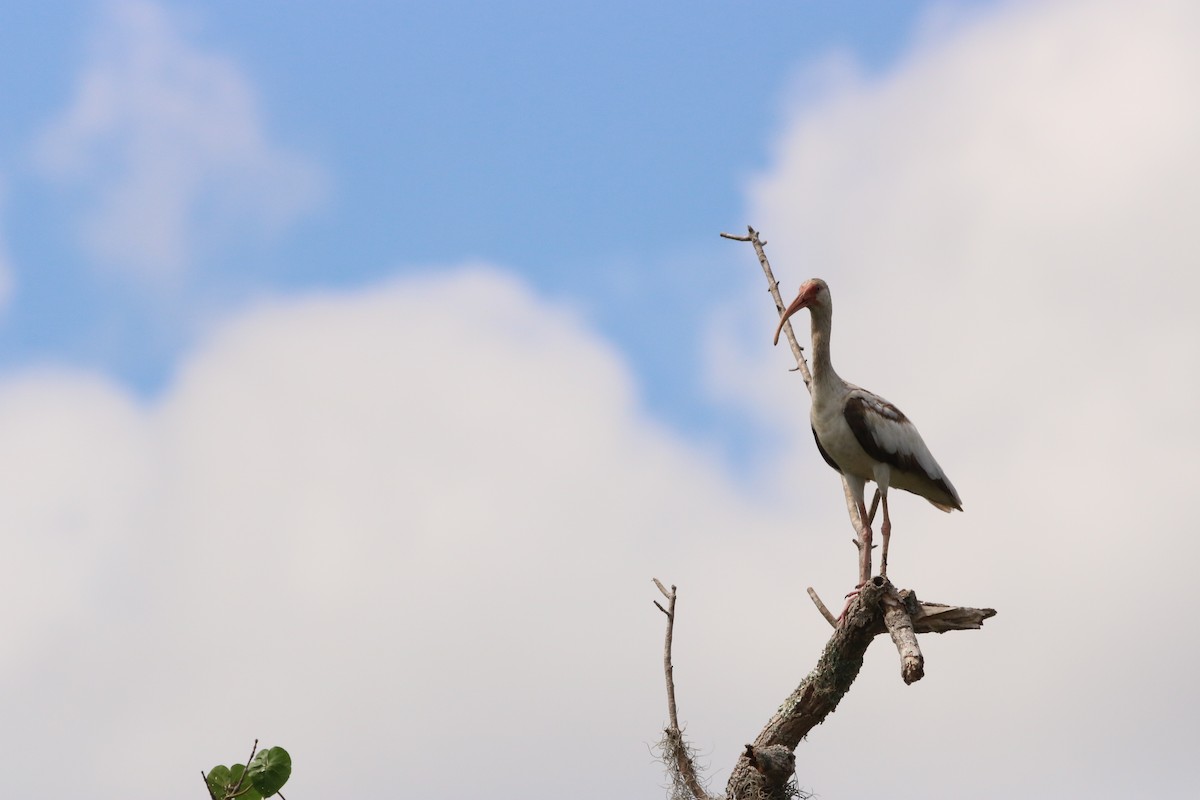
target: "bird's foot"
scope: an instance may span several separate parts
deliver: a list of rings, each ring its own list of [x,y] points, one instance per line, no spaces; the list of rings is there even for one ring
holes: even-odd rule
[[[859,595],[864,585],[865,584],[858,584],[854,589],[845,595],[845,603],[843,609],[836,619],[837,623],[840,625],[844,620],[846,614],[854,598]]]

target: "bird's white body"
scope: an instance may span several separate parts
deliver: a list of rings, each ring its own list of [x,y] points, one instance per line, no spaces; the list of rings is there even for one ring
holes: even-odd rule
[[[810,419],[811,425],[820,447],[841,473],[866,481],[874,481],[890,486],[890,470],[887,465],[870,457],[862,447],[854,435],[844,414],[844,404],[856,387],[846,384],[820,391],[814,386]]]

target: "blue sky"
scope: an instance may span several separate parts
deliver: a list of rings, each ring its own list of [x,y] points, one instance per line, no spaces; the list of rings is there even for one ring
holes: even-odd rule
[[[717,237],[752,223],[763,232],[785,295],[810,276],[827,278],[836,304],[832,356],[840,374],[898,403],[962,493],[966,513],[945,515],[905,492],[892,493],[891,578],[929,600],[998,608],[984,632],[924,639],[927,678],[903,687],[886,641],[873,646],[852,693],[798,751],[799,784],[827,798],[1186,797],[1193,790],[1200,642],[1178,618],[1194,601],[1185,566],[1200,558],[1190,499],[1199,428],[1200,101],[1200,7],[1189,0],[997,0],[993,2],[385,4],[118,1],[9,7],[0,33],[0,609],[0,705],[0,757],[12,796],[146,798],[195,792],[195,770],[238,756],[254,736],[289,747],[298,765],[288,797],[463,796],[461,742],[495,798],[662,798],[663,770],[647,752],[665,720],[654,576],[681,587],[675,663],[681,714],[719,789],[739,751],[810,668],[830,632],[804,592],[811,585],[832,604],[858,573],[840,482],[813,448],[805,393],[783,349],[769,345],[775,318],[750,247]],[[864,765],[861,731],[891,731],[928,746],[919,757],[883,741]]]
[[[81,241],[81,219],[98,201],[104,164],[94,159],[86,175],[57,179],[36,163],[37,143],[73,103],[84,72],[129,46],[113,6],[86,4],[12,9],[1,35],[7,125],[3,134],[4,228],[14,287],[3,315],[2,365],[9,371],[44,362],[103,370],[145,396],[162,390],[179,356],[195,343],[198,323],[268,294],[369,284],[389,276],[484,260],[521,274],[540,291],[574,305],[632,361],[648,404],[668,423],[718,442],[735,455],[751,430],[708,400],[699,379],[701,324],[714,300],[746,283],[746,253],[715,238],[718,230],[740,230],[747,221],[744,185],[765,164],[772,137],[785,121],[784,97],[804,66],[837,52],[870,74],[887,68],[909,44],[924,12],[922,3],[781,3],[761,4],[370,3],[348,12],[324,3],[180,3],[163,7],[161,24],[171,27],[175,45],[225,61],[250,94],[266,145],[304,161],[319,185],[309,203],[275,228],[193,230],[184,261],[166,281],[121,255],[103,258]],[[198,190],[197,205],[222,203],[210,188]],[[111,139],[94,158],[116,158]]]

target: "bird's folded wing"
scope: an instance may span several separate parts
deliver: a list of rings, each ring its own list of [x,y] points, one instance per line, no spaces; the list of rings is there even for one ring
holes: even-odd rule
[[[929,498],[937,505],[947,505],[937,501],[948,500],[957,501],[956,493],[915,427],[900,410],[886,400],[864,390],[857,389],[847,398],[844,408],[845,418],[858,443],[869,456],[909,475],[928,485],[931,492],[917,491],[923,495],[937,494],[945,497]]]

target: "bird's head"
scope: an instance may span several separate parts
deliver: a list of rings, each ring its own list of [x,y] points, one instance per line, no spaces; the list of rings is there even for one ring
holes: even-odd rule
[[[782,316],[774,336],[774,342],[776,346],[784,325],[790,317],[803,308],[810,308],[820,306],[827,306],[829,302],[829,292],[827,284],[822,279],[811,279],[803,283],[795,300],[787,307]]]

